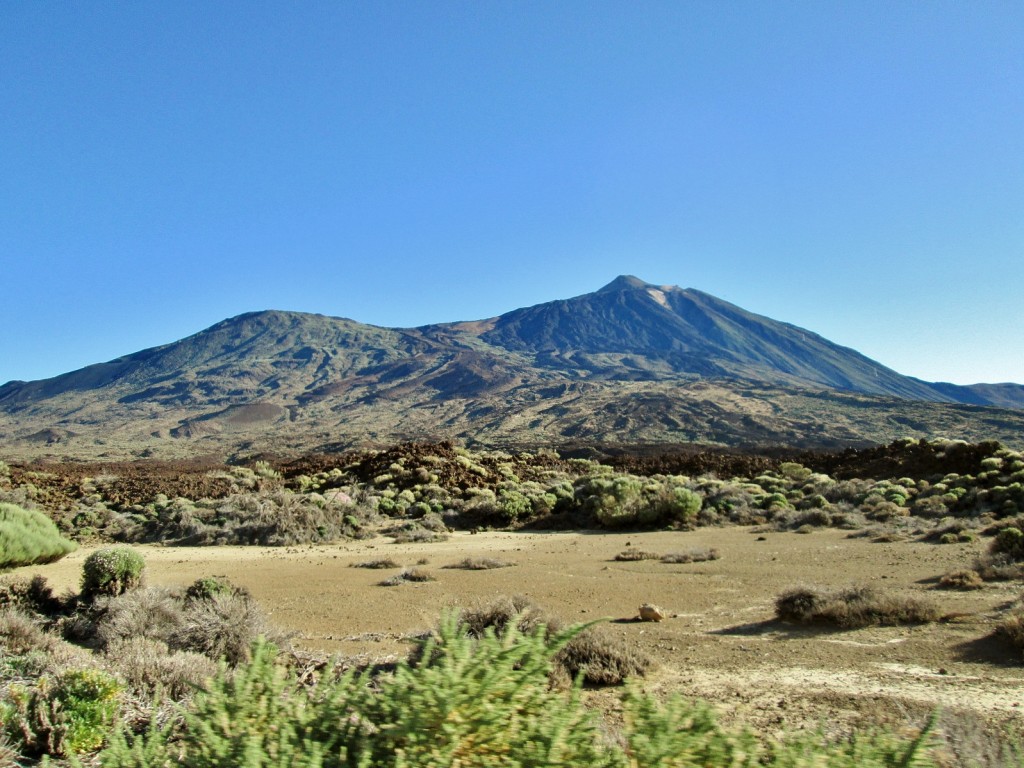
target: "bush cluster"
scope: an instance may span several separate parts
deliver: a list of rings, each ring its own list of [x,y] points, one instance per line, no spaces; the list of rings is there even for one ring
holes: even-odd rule
[[[751,471],[749,476],[688,475],[644,472],[644,462],[621,462],[630,472],[586,459],[561,460],[548,452],[526,453],[476,452],[447,445],[406,444],[387,451],[357,454],[334,461],[298,463],[302,471],[263,462],[211,471],[194,486],[209,493],[199,498],[156,496],[144,502],[130,499],[115,477],[83,477],[71,507],[51,511],[60,528],[86,540],[97,536],[131,542],[156,541],[186,545],[221,544],[298,545],[371,535],[378,519],[385,518],[402,541],[440,540],[450,527],[597,527],[613,529],[678,528],[722,524],[769,525],[777,529],[809,532],[823,526],[858,529],[873,525],[924,535],[941,544],[970,541],[985,521],[1009,521],[1024,515],[1024,456],[993,442],[971,446],[953,441],[899,441],[878,450],[887,457],[884,471],[907,470],[912,476],[832,477],[819,468],[843,465],[844,455],[803,458],[817,470],[794,461],[763,460],[713,464]],[[45,472],[18,471],[18,483],[4,492],[6,498],[43,498],[45,494],[35,483],[51,482]],[[667,460],[655,465],[663,469],[673,464]]]
[[[0,584],[0,744],[17,755],[9,765],[44,756],[64,757],[95,752],[108,738],[119,716],[131,722],[157,717],[163,706],[157,696],[184,703],[216,672],[216,659],[233,666],[246,661],[255,641],[267,637],[283,645],[288,638],[269,624],[264,613],[247,592],[218,577],[199,579],[186,590],[141,587],[144,558],[126,546],[96,550],[83,564],[82,595],[56,599],[43,577],[9,579]]]

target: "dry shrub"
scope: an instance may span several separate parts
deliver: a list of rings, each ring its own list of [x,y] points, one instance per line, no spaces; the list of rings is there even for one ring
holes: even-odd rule
[[[875,543],[896,543],[906,541],[909,539],[908,534],[902,531],[892,530],[888,530],[877,534],[871,539]]]
[[[554,657],[551,678],[554,683],[565,684],[581,674],[585,683],[600,685],[620,684],[630,677],[643,676],[653,664],[652,660],[640,651],[630,647],[601,628],[591,625],[574,638]],[[549,635],[564,628],[565,623],[525,597],[501,597],[493,602],[461,611],[460,620],[473,636],[480,637],[490,627],[500,636],[513,620],[520,631],[530,634],[542,626]]]
[[[235,665],[249,658],[250,649],[254,641],[263,637],[281,647],[287,646],[288,637],[270,624],[266,615],[256,601],[246,593],[229,593],[214,594],[210,599],[190,601],[186,607],[183,625],[167,642],[172,650],[194,651],[213,659],[225,659],[229,665]]]
[[[1009,581],[1024,579],[1024,563],[1013,558],[1009,553],[1001,552],[996,553],[988,552],[977,559],[975,563],[975,569],[984,581]]]
[[[57,641],[54,637],[45,632],[36,619],[21,610],[14,608],[7,608],[0,611],[0,648],[7,654],[15,656],[37,651],[48,653]]]
[[[776,616],[782,620],[806,624],[813,623],[829,624],[847,629],[878,625],[891,625],[925,623],[937,621],[941,616],[937,607],[931,603],[916,598],[893,595],[869,586],[855,586],[836,591],[831,591],[813,587],[800,587],[788,590],[776,599]]]
[[[397,586],[404,583],[411,582],[424,582],[433,581],[434,577],[430,574],[418,568],[408,568],[383,581],[379,582],[379,586]]]
[[[58,672],[72,666],[85,666],[90,656],[88,651],[65,641],[58,636],[45,630],[38,618],[16,609],[0,609],[0,658],[7,656],[21,656],[24,663],[21,674],[33,677],[38,677],[47,672]]]
[[[1019,652],[1024,652],[1024,605],[1018,603],[999,624],[996,629],[996,634],[1005,639]]]
[[[660,558],[662,562],[671,564],[700,562],[716,560],[721,557],[717,549],[706,547],[695,547],[683,552],[669,553]]]
[[[977,571],[968,569],[949,572],[941,577],[938,584],[939,588],[947,589],[970,590],[980,589],[984,586],[984,582],[981,576]]]
[[[378,559],[351,564],[351,567],[370,569],[389,569],[401,567],[399,563],[389,558],[381,558],[383,559]]]
[[[433,543],[447,541],[449,537],[446,533],[426,529],[417,527],[413,528],[398,530],[393,533],[394,543]]]
[[[614,560],[625,562],[632,561],[655,560],[660,559],[660,555],[656,553],[635,548],[629,548],[615,555]]]
[[[184,608],[180,599],[169,589],[158,587],[137,590],[115,597],[98,598],[89,613],[92,623],[92,630],[83,640],[100,648],[105,648],[131,638],[139,638],[167,642],[181,630],[185,622]]]
[[[0,609],[7,608],[16,608],[45,616],[52,616],[62,610],[62,602],[54,596],[52,589],[42,575],[37,574],[30,578],[22,577],[11,577],[0,580]]]
[[[186,503],[149,521],[143,526],[124,532],[129,540],[158,541],[180,545],[245,545],[284,546],[327,542],[345,538],[360,538],[364,533],[360,520],[353,516],[351,507],[330,503],[311,494],[293,493],[285,489],[278,489],[271,493],[240,493],[209,503]]]
[[[119,640],[108,647],[105,656],[107,667],[118,675],[137,693],[149,697],[159,692],[173,700],[180,701],[201,687],[217,670],[214,660],[197,653],[185,651],[172,652],[166,643],[142,637]]]
[[[15,749],[14,745],[2,731],[0,731],[0,768],[21,768],[22,763],[20,761],[21,756],[20,751]]]
[[[447,569],[476,570],[483,570],[498,569],[512,566],[513,564],[499,559],[482,557],[480,558],[466,558],[458,562],[443,567]]]

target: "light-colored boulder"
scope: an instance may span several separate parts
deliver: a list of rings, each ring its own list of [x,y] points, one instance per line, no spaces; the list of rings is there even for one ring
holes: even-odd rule
[[[639,619],[642,621],[661,621],[666,618],[666,613],[659,607],[650,603],[644,603],[639,608]]]

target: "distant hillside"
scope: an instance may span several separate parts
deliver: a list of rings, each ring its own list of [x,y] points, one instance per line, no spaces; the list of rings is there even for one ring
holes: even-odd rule
[[[585,442],[652,442],[818,446],[864,445],[904,436],[1002,440],[1012,445],[1024,443],[1024,387],[1012,384],[961,386],[929,383],[907,377],[806,330],[760,316],[696,290],[654,285],[624,275],[595,293],[512,311],[491,319],[407,329],[381,328],[347,319],[280,311],[255,312],[228,319],[185,339],[41,381],[8,383],[0,387],[0,454],[178,455],[241,449],[306,450],[325,445],[363,445],[407,439],[454,437],[497,445]]]

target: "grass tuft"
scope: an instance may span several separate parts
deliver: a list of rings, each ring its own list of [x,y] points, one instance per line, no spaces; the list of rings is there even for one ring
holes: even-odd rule
[[[681,564],[716,560],[721,557],[717,549],[706,547],[695,547],[683,552],[669,553],[660,558],[663,563],[676,564]]]
[[[434,581],[435,577],[419,568],[407,568],[383,581],[379,582],[379,586],[396,586],[410,582],[425,582]]]
[[[389,558],[381,558],[357,563],[353,563],[350,567],[369,569],[392,569],[402,567],[399,563]]]
[[[615,555],[614,560],[622,562],[653,560],[657,560],[661,558],[660,554],[636,548],[629,548]]]
[[[482,557],[480,558],[466,558],[456,563],[444,566],[445,569],[474,570],[485,570],[505,568],[513,565],[512,563],[498,559]]]

